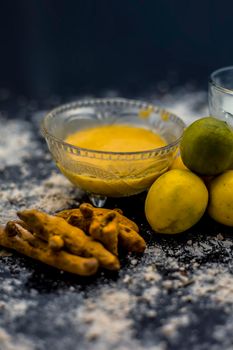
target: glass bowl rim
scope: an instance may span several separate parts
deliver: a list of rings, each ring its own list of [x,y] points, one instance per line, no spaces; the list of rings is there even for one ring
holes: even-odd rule
[[[75,146],[55,136],[48,131],[45,125],[47,119],[69,109],[78,107],[82,107],[86,106],[90,104],[106,103],[127,103],[140,106],[141,105],[146,107],[144,108],[153,108],[154,111],[159,112],[163,112],[167,113],[174,118],[176,122],[178,122],[183,129],[185,129],[186,125],[182,119],[174,114],[163,108],[161,108],[153,104],[138,100],[123,98],[96,98],[88,99],[84,98],[79,100],[63,104],[49,111],[44,117],[41,123],[40,127],[42,134],[46,139],[49,138],[62,145],[78,151],[82,151],[90,153],[104,154],[115,155],[131,155],[148,154],[153,152],[160,153],[168,150],[179,144],[182,137],[182,135],[172,142],[165,146],[159,147],[152,149],[141,151],[122,152],[112,151],[106,151],[96,150]]]
[[[215,76],[225,71],[232,70],[233,72],[233,66],[227,66],[218,69],[212,72],[209,79],[209,83],[215,87],[215,88],[221,92],[223,92],[230,95],[233,95],[233,88],[231,89],[226,88],[218,83],[217,84]]]

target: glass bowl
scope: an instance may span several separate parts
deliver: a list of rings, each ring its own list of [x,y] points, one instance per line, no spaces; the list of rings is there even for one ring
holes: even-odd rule
[[[215,71],[210,75],[208,95],[209,109],[211,115],[223,120],[233,127],[233,66],[221,68]]]
[[[48,147],[57,166],[64,175],[76,186],[87,192],[92,203],[96,206],[103,206],[107,197],[119,197],[135,195],[148,189],[158,176],[168,170],[176,155],[179,144],[185,125],[181,119],[165,110],[144,102],[119,98],[103,99],[83,100],[63,105],[49,112],[44,118],[42,124],[42,133],[47,141]],[[146,128],[160,135],[166,141],[167,145],[163,147],[143,151],[129,152],[109,152],[76,147],[64,141],[68,135],[82,129],[109,124],[123,124]]]

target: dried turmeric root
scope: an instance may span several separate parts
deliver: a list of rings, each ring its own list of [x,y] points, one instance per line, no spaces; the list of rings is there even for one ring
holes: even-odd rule
[[[125,250],[133,252],[142,253],[143,253],[146,247],[146,244],[143,238],[135,231],[131,228],[125,225],[121,224],[119,224],[120,228],[119,235],[119,242],[120,244]]]
[[[92,237],[103,243],[104,246],[111,252],[116,255],[118,255],[118,243],[119,229],[119,225],[117,220],[116,213],[110,210],[107,214],[101,217],[96,217],[91,223],[89,227],[89,232],[91,236]]]
[[[73,254],[89,257],[95,257],[101,266],[110,270],[117,270],[121,267],[118,258],[106,249],[105,249],[101,243],[96,241],[91,237],[87,236],[82,229],[73,226],[66,222],[62,217],[52,216],[32,208],[31,210],[25,210],[18,213],[19,218],[23,221],[34,235],[42,240],[46,241],[53,250],[58,250],[63,247]]]
[[[58,216],[63,218],[71,224],[78,227],[83,229],[85,232],[88,231],[93,216],[102,216],[106,214],[110,211],[114,211],[117,215],[119,223],[120,223],[129,227],[135,231],[139,233],[139,229],[136,223],[124,216],[122,210],[117,208],[113,209],[99,208],[93,207],[91,204],[87,203],[82,203],[79,208],[73,209],[64,210],[57,213],[55,214]]]
[[[117,256],[119,246],[123,246],[126,250],[136,252],[144,252],[146,245],[144,240],[139,234],[139,228],[134,222],[125,217],[120,209],[113,210],[100,208],[95,208],[91,205],[87,203],[83,203],[78,209],[66,210],[59,213],[55,216],[49,215],[36,209],[25,210],[17,213],[20,220],[8,222],[4,230],[0,228],[0,245],[13,249],[32,258],[39,260],[47,264],[66,271],[80,275],[87,276],[94,274],[98,270],[99,265],[110,270],[119,270],[120,264]]]
[[[65,271],[83,276],[88,276],[92,275],[96,273],[99,265],[97,259],[92,257],[88,258],[73,255],[67,252],[63,251],[56,252],[51,249],[49,249],[48,244],[43,241],[39,238],[35,236],[17,222],[9,222],[4,229],[0,228],[0,245],[4,247],[12,249],[27,256],[40,261],[54,267],[61,269]]]
[[[113,209],[113,210],[102,208],[95,208],[90,204],[86,203],[82,203],[78,209],[65,210],[58,213],[56,215],[63,218],[70,224],[83,230],[103,243],[106,247],[108,249],[116,255],[117,255],[117,250],[116,246],[119,242],[122,247],[127,250],[133,252],[142,253],[146,249],[146,244],[143,238],[139,234],[139,229],[137,225],[132,221],[123,215],[121,209]],[[111,213],[114,213],[116,219],[114,219],[114,223],[111,227],[110,233],[113,238],[112,246],[110,246],[110,240],[111,239],[107,240],[107,236],[102,233],[107,231],[107,227],[105,231],[104,226],[105,226],[104,222],[106,222],[109,230],[110,225],[109,221],[103,218]],[[113,233],[114,229],[115,224],[115,234]],[[93,231],[93,227],[95,228]]]

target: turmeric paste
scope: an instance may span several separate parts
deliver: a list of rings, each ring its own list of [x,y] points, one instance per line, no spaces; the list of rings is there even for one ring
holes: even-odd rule
[[[62,173],[75,185],[90,193],[101,194],[110,197],[121,197],[139,193],[150,187],[156,178],[168,168],[168,161],[162,156],[158,156],[155,162],[154,157],[130,159],[130,161],[119,159],[112,160],[104,157],[100,158],[95,156],[91,157],[83,155],[81,157],[76,154],[66,153],[66,158],[56,164]],[[71,145],[89,150],[104,152],[117,152],[121,153],[130,152],[140,152],[152,150],[165,146],[167,143],[159,134],[151,130],[137,125],[116,124],[110,125],[101,125],[81,130],[67,136],[64,141]]]

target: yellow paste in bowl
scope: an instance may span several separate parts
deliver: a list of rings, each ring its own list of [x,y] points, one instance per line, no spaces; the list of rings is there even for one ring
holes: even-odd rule
[[[67,159],[58,165],[60,169],[71,182],[88,192],[108,196],[125,196],[135,194],[141,192],[150,186],[158,175],[166,170],[169,164],[166,156],[162,155],[148,158],[148,156],[138,155],[134,159],[130,156],[124,160],[120,160],[116,158],[112,159],[105,155],[92,158],[90,153],[86,156],[67,154]],[[167,145],[161,136],[147,129],[140,127],[116,124],[114,125],[107,125],[94,127],[78,131],[68,136],[64,141],[78,147],[96,151],[117,152],[135,152],[152,150]]]
[[[65,141],[75,146],[92,150],[96,150],[110,152],[128,152],[145,151],[164,146],[166,145],[165,141],[157,134],[147,129],[142,128],[138,127],[125,125],[107,125],[95,127],[79,131],[75,133],[68,136]]]

